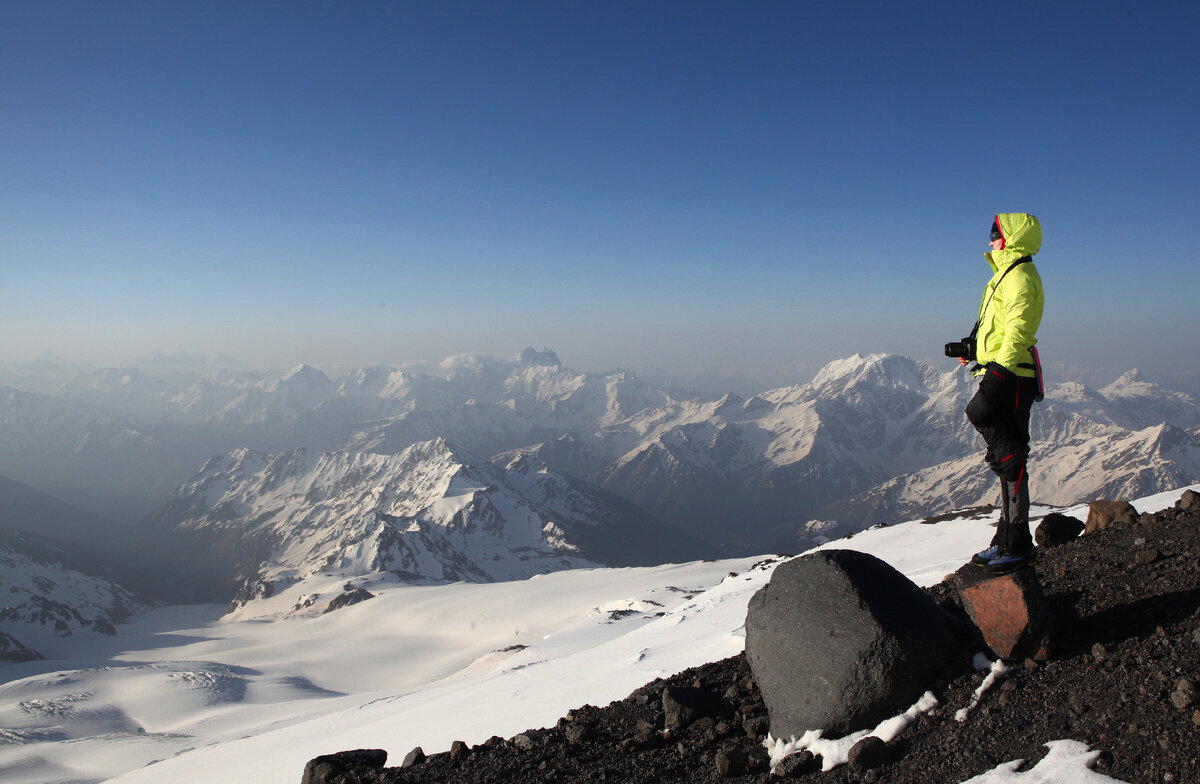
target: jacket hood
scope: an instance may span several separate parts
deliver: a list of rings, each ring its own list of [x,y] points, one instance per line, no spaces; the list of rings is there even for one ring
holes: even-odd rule
[[[1001,250],[988,252],[986,256],[990,264],[997,270],[1025,256],[1032,256],[1040,251],[1042,240],[1042,231],[1040,223],[1034,215],[1023,213],[1001,213],[996,216],[996,222],[999,226],[1004,239],[1004,245]]]

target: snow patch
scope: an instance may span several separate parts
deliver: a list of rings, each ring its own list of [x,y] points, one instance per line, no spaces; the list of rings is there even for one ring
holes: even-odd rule
[[[1001,660],[991,661],[982,653],[977,653],[974,658],[973,663],[977,671],[989,670],[989,673],[973,694],[972,699],[969,705],[957,711],[955,715],[955,720],[960,723],[966,722],[971,710],[978,705],[983,695],[1005,674],[1011,669]]]
[[[822,738],[823,730],[810,730],[797,740],[794,736],[788,741],[773,738],[769,733],[763,745],[769,750],[772,771],[785,758],[802,750],[808,750],[822,758],[822,771],[828,771],[847,763],[850,749],[857,743],[868,736],[878,737],[885,742],[890,742],[916,721],[922,713],[927,713],[939,704],[932,692],[927,691],[916,703],[903,713],[884,720],[872,730],[862,730],[840,738],[832,739]]]
[[[1119,781],[1091,770],[1101,753],[1090,750],[1087,744],[1072,740],[1055,740],[1045,744],[1050,751],[1036,766],[1025,772],[1017,772],[1025,761],[1019,759],[1008,762],[990,771],[970,779],[962,784],[1112,784]]]

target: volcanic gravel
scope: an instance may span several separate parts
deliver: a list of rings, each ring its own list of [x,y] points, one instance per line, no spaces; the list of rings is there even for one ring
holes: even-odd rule
[[[1128,783],[1200,782],[1200,511],[1170,509],[1042,551],[1036,570],[1054,614],[1055,634],[1048,660],[1017,662],[961,724],[954,717],[984,678],[971,667],[971,653],[963,653],[931,688],[940,705],[886,746],[873,750],[884,763],[850,764],[822,773],[818,761],[800,755],[771,774],[762,742],[769,727],[766,710],[744,657],[739,655],[648,684],[606,707],[580,706],[555,725],[468,748],[463,744],[410,766],[379,768],[351,767],[333,775],[310,777],[312,783],[481,784],[520,782],[769,782],[787,779],[835,784],[852,782],[957,784],[1010,760],[1024,759],[1026,770],[1047,754],[1044,743],[1061,738],[1082,741],[1101,753],[1095,770]],[[669,727],[662,696],[666,687],[700,687],[723,697],[721,711],[679,727]],[[928,590],[948,612],[962,614],[948,581]]]

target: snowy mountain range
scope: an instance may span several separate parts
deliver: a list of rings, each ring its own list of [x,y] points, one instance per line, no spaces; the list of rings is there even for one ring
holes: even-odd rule
[[[272,456],[244,449],[211,459],[195,477],[180,487],[140,529],[161,539],[164,552],[178,553],[163,564],[173,580],[190,580],[200,586],[198,598],[221,599],[201,589],[204,585],[239,583],[241,600],[273,595],[279,588],[322,573],[350,578],[385,570],[412,582],[491,581],[521,579],[540,573],[598,565],[645,565],[700,551],[683,536],[616,496],[579,479],[553,471],[529,455],[515,454],[495,463],[471,457],[440,439],[416,443],[393,455],[340,451],[318,452],[302,449]]]
[[[35,535],[14,529],[0,528],[0,620],[0,661],[24,661],[41,657],[36,651],[50,635],[61,638],[83,633],[116,634],[115,626],[150,608],[113,581],[111,574],[106,577],[87,574],[80,569],[95,571],[95,565],[78,565],[79,556]]]
[[[305,364],[274,378],[222,367],[203,375],[108,369],[58,379],[43,366],[24,390],[0,387],[0,473],[111,519],[179,595],[247,599],[318,573],[356,574],[382,568],[412,580],[498,580],[578,565],[650,563],[689,557],[794,551],[879,523],[994,502],[995,484],[980,462],[981,443],[962,413],[976,385],[961,369],[944,371],[895,355],[858,355],[828,364],[809,382],[743,398],[691,399],[644,382],[631,372],[581,373],[564,366],[552,352],[528,350],[510,359],[460,355],[431,368],[364,367],[334,378]],[[1098,391],[1073,384],[1050,385],[1045,403],[1034,407],[1032,474],[1035,501],[1063,505],[1099,497],[1138,496],[1181,486],[1200,478],[1200,407],[1185,395],[1160,389],[1132,372]]]

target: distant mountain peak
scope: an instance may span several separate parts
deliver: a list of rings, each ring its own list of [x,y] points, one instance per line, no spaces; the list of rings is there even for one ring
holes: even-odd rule
[[[842,394],[849,388],[862,384],[887,388],[904,388],[912,390],[923,390],[928,384],[927,369],[912,360],[902,356],[884,353],[875,353],[867,355],[856,354],[848,358],[832,361],[819,371],[807,387],[822,397]]]
[[[1107,397],[1115,395],[1145,394],[1156,389],[1157,385],[1145,379],[1139,370],[1135,368],[1125,373],[1111,383],[1101,389],[1100,393]]]
[[[887,358],[887,354],[879,353],[864,355],[860,353],[856,353],[848,357],[832,361],[827,364],[816,374],[811,382],[813,386],[820,386],[833,380],[845,378],[859,374],[867,368],[880,363]]]
[[[562,365],[561,361],[553,350],[546,348],[539,352],[529,346],[521,352],[519,356],[520,363],[525,366],[536,365],[554,367],[558,367]]]
[[[281,377],[281,381],[288,383],[298,382],[330,384],[330,380],[326,374],[320,370],[310,365],[304,363],[300,363],[294,367],[287,373]]]

